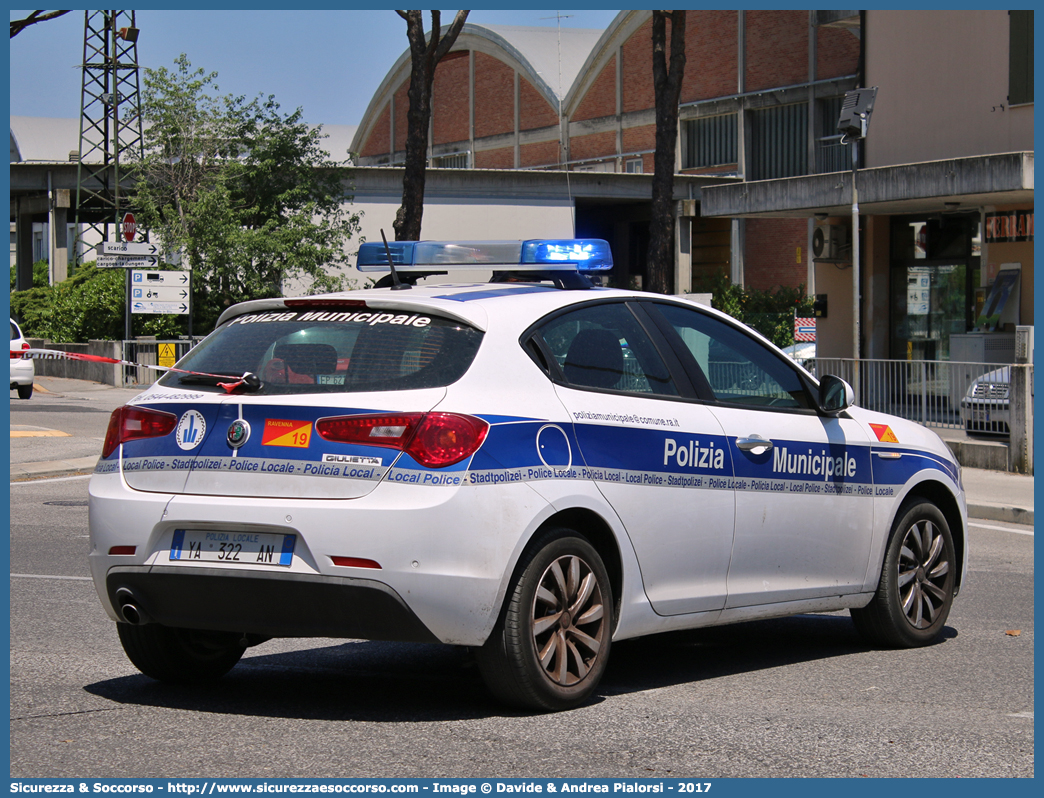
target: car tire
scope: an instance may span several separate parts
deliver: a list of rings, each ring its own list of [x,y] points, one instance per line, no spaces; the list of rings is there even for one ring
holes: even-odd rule
[[[17,389],[18,399],[28,399],[32,397],[34,385],[31,383],[27,385],[18,385]]]
[[[514,706],[545,711],[566,710],[587,701],[596,689],[608,662],[613,624],[613,591],[601,557],[588,541],[570,529],[551,529],[530,546],[517,567],[502,612],[487,643],[477,652],[478,667],[488,688],[499,699]]]
[[[930,501],[918,499],[901,506],[893,527],[875,596],[867,606],[849,610],[859,632],[871,643],[898,648],[908,648],[929,645],[940,636],[952,604],[956,574],[955,551],[949,526],[941,511]]]
[[[117,628],[120,641],[128,658],[143,674],[161,682],[179,684],[197,684],[216,680],[223,676],[237,664],[244,652],[243,635],[236,633],[215,632],[175,628],[153,623],[142,625],[118,623]]]

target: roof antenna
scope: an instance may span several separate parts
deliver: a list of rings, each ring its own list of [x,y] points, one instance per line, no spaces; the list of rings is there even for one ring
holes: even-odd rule
[[[385,249],[388,262],[391,272],[392,283],[391,290],[404,290],[413,287],[408,283],[402,283],[395,268],[391,252],[383,228],[381,228],[381,234]]]

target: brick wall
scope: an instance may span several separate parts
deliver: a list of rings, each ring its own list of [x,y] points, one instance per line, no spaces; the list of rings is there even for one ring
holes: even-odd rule
[[[475,168],[484,169],[510,169],[514,167],[514,147],[506,147],[493,150],[481,151],[476,151],[474,155]]]
[[[389,152],[390,134],[390,108],[387,104],[380,114],[370,134],[362,146],[360,155],[366,157],[385,155]]]
[[[615,132],[610,131],[601,133],[581,136],[574,136],[570,138],[569,158],[571,161],[615,155]]]
[[[655,98],[652,77],[652,48],[651,43],[652,25],[651,18],[623,44],[622,51],[622,77],[623,113],[643,110],[655,107]]]
[[[448,53],[439,63],[435,71],[432,113],[433,119],[432,144],[436,145],[469,140],[470,134],[469,67],[470,63],[468,51]]]
[[[737,57],[738,37],[738,11],[697,11],[689,10],[686,16],[686,70],[680,99],[682,103],[725,96],[736,93],[738,84],[738,61]]]
[[[528,167],[557,164],[559,160],[559,144],[557,140],[553,141],[522,145],[520,149],[520,167]]]
[[[530,130],[557,125],[559,121],[557,113],[554,109],[528,80],[523,77],[520,80],[520,130]]]
[[[808,78],[808,46],[809,20],[807,11],[753,10],[746,13],[746,42],[747,46],[746,91],[753,91],[805,82]]]
[[[824,79],[854,74],[858,68],[860,48],[860,40],[853,32],[843,29],[819,27],[817,31],[817,79]]]
[[[624,128],[622,132],[622,149],[623,153],[639,152],[655,149],[655,124],[641,127]],[[651,154],[644,157],[645,167],[644,171],[653,171],[653,159]]]
[[[571,119],[578,121],[607,116],[616,115],[616,59],[614,55],[606,64],[595,80],[588,89]]]
[[[475,52],[475,105],[476,109],[475,128],[476,138],[514,132],[514,70],[492,56],[479,52]]]
[[[749,287],[770,290],[780,286],[793,287],[807,283],[808,270],[807,233],[807,222],[803,219],[749,219],[746,226],[745,281]],[[799,263],[797,256],[798,247],[801,251]]]
[[[408,125],[407,117],[409,104],[408,95],[408,88],[409,80],[408,76],[405,82],[397,89],[394,95],[395,119],[395,147],[396,151],[405,151],[406,143]]]

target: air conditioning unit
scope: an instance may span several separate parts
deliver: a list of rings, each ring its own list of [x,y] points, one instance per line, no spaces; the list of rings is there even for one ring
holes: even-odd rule
[[[815,258],[826,260],[840,260],[849,256],[849,250],[847,229],[844,225],[818,225],[813,231],[812,250]]]

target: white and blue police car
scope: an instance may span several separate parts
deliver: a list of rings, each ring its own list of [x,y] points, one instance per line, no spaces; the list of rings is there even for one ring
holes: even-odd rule
[[[938,639],[967,570],[967,515],[959,465],[937,435],[916,424],[854,406],[852,387],[833,375],[817,380],[756,333],[717,311],[671,296],[595,287],[583,274],[612,267],[608,244],[594,240],[539,240],[519,242],[398,242],[360,247],[360,270],[395,269],[371,290],[246,302],[225,310],[215,331],[150,388],[113,414],[90,488],[90,566],[98,594],[133,665],[162,682],[195,682],[221,677],[238,662],[246,647],[280,636],[436,642],[472,648],[491,693],[515,705],[550,711],[577,706],[597,690],[613,641],[661,632],[801,613],[849,610],[858,629],[875,645],[923,646]],[[461,285],[429,284],[433,274],[486,268],[493,281]]]

